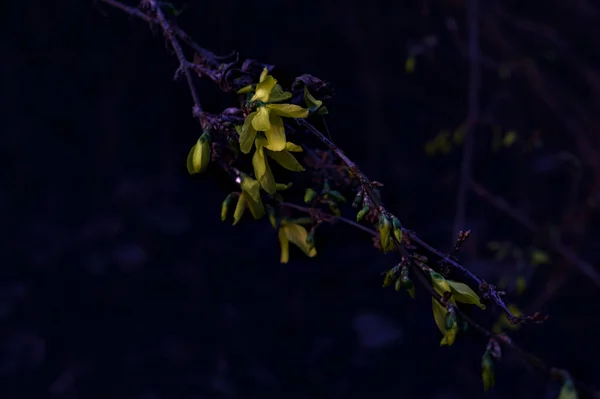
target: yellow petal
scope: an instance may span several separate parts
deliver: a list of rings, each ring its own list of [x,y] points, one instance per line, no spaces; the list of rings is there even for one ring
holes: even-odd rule
[[[292,93],[283,90],[281,86],[278,84],[276,84],[271,92],[269,96],[269,102],[277,102],[286,100],[291,98],[292,97]]]
[[[240,149],[244,154],[248,154],[251,150],[257,133],[252,124],[252,122],[255,117],[257,113],[252,111],[246,118],[242,127],[239,139]]]
[[[267,104],[267,107],[270,108],[273,113],[280,116],[294,118],[307,118],[309,111],[306,109],[294,104]]]
[[[270,119],[271,129],[265,131],[265,135],[268,141],[266,148],[272,151],[281,151],[285,149],[286,143],[286,138],[283,120],[281,117],[271,114]]]
[[[284,264],[288,263],[289,259],[289,242],[285,231],[283,227],[282,226],[279,230],[278,235],[281,251],[280,259],[280,263],[284,263]]]
[[[298,224],[292,223],[286,223],[283,228],[289,241],[300,248],[307,256],[312,257],[316,256],[317,253],[315,248],[313,246],[309,246],[306,241],[308,236],[308,232],[304,227]]]
[[[255,116],[252,120],[252,125],[256,131],[266,131],[271,129],[271,124],[269,120],[269,116],[270,112],[266,106],[264,107],[259,107]]]
[[[267,75],[261,82],[257,84],[255,93],[251,99],[252,102],[258,100],[264,102],[269,101],[270,94],[273,89],[277,83],[277,80],[272,77],[271,75]]]
[[[252,199],[249,194],[245,193],[241,194],[246,197],[246,204],[250,211],[254,219],[259,219],[264,216],[265,212],[265,209],[263,204],[261,200],[257,202]]]
[[[252,200],[256,202],[260,202],[260,185],[258,181],[247,176],[244,176],[241,183],[241,188],[243,192],[248,194]]]
[[[259,80],[259,82],[263,82],[267,76],[268,74],[268,70],[265,66],[262,71]]]
[[[302,152],[303,150],[301,146],[295,144],[290,142],[286,142],[286,144],[285,149],[290,152]]]
[[[239,94],[243,94],[248,93],[254,90],[254,85],[252,84],[247,86],[246,86],[240,89],[235,93]]]
[[[239,196],[238,201],[235,208],[233,218],[234,220],[233,225],[236,225],[241,219],[246,208],[247,203],[245,195],[243,195],[243,194]]]
[[[258,180],[265,191],[270,194],[274,194],[276,190],[276,186],[274,178],[271,170],[266,158],[264,154],[264,148],[260,146],[255,150],[252,161],[255,175]]]
[[[300,163],[296,159],[292,154],[285,150],[283,151],[275,152],[271,151],[267,151],[267,155],[273,159],[283,167],[291,171],[304,171],[304,169]]]
[[[450,280],[446,280],[452,292],[452,298],[456,301],[468,304],[474,304],[481,308],[481,309],[485,309],[485,305],[480,302],[480,299],[476,293],[468,286],[466,284]]]

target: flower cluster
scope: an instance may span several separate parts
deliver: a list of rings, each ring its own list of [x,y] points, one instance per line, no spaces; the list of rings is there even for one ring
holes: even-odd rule
[[[245,154],[249,153],[255,148],[252,160],[255,176],[264,190],[270,194],[274,194],[276,190],[276,183],[268,161],[269,157],[286,169],[293,171],[301,171],[305,170],[291,153],[303,151],[300,146],[287,141],[284,124],[283,117],[294,118],[307,118],[309,110],[294,104],[279,103],[291,98],[292,94],[283,90],[274,78],[268,72],[265,67],[260,77],[258,84],[247,86],[239,90],[238,93],[254,93],[250,100],[251,108],[255,110],[247,115],[243,125],[236,128],[239,135],[240,150]]]

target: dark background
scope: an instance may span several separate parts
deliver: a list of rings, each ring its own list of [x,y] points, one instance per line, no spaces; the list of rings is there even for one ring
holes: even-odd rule
[[[245,219],[236,228],[220,221],[219,209],[226,192],[214,174],[190,177],[185,170],[186,153],[199,135],[185,83],[172,81],[177,64],[159,30],[102,4],[84,0],[52,2],[35,0],[5,4],[1,42],[1,173],[0,208],[3,231],[0,277],[0,392],[3,398],[370,398],[554,398],[560,387],[531,372],[511,356],[497,368],[497,387],[484,395],[480,378],[480,360],[486,341],[474,333],[460,337],[454,347],[440,347],[427,293],[417,287],[417,300],[381,287],[381,272],[396,262],[372,249],[369,237],[339,226],[317,240],[318,256],[310,260],[294,252],[288,265],[280,265],[276,235],[267,222]],[[443,129],[453,130],[466,118],[467,62],[460,49],[466,39],[463,1],[296,2],[224,0],[188,3],[179,23],[203,46],[221,55],[237,49],[242,56],[277,65],[275,72],[292,76],[309,73],[332,83],[337,96],[329,103],[332,138],[374,179],[384,182],[384,200],[406,225],[441,250],[450,249],[462,146],[447,154],[428,158],[423,146]],[[596,151],[598,97],[574,59],[595,73],[598,62],[598,9],[581,0],[565,10],[560,2],[528,2],[531,10],[505,2],[482,2],[483,56],[501,60],[528,57],[543,73],[541,86],[558,98],[553,104],[540,98],[528,74],[517,68],[510,79],[499,79],[497,71],[485,69],[480,99],[488,120],[477,128],[474,175],[493,192],[521,205],[544,228],[563,228],[573,177],[557,155],[567,151],[584,160],[565,120],[589,123],[580,128]],[[525,327],[511,335],[523,347],[591,384],[599,382],[598,289],[550,248],[553,264],[526,274],[530,288],[522,298],[508,297],[523,308],[552,315],[545,325]],[[492,283],[513,273],[510,260],[497,261],[486,250],[486,242],[509,240],[524,248],[537,242],[535,236],[476,196],[470,194],[466,223],[475,236],[460,260]],[[580,229],[565,238],[583,259],[597,265],[600,251],[597,207],[593,201]],[[515,30],[503,41],[493,39],[494,24],[507,16],[546,25],[567,44]],[[541,132],[545,146],[529,151],[526,146],[492,152],[489,124],[517,131],[525,144]],[[235,102],[209,82],[198,82],[204,107],[214,113]],[[594,169],[583,161],[576,211],[594,181]],[[405,72],[405,59],[420,49],[414,74]],[[458,27],[458,43],[447,30],[453,19]],[[475,314],[486,325],[494,324],[489,312]],[[423,47],[423,37],[438,38],[433,48]],[[553,51],[557,66],[546,60],[547,47]],[[569,115],[558,119],[557,108]]]

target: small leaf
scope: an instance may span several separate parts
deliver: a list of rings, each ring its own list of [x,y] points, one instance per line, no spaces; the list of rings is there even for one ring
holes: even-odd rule
[[[322,115],[327,115],[329,113],[328,109],[324,106],[323,106],[318,109],[317,114]]]
[[[442,334],[445,334],[446,330],[445,325],[445,320],[447,309],[442,306],[436,299],[432,297],[432,306],[435,323]]]
[[[446,280],[450,288],[452,293],[452,297],[455,301],[468,304],[474,304],[481,308],[481,309],[485,309],[485,305],[482,304],[478,295],[468,286],[466,284],[450,280]]]
[[[304,100],[310,112],[314,112],[315,111],[320,107],[321,107],[323,102],[320,100],[318,100],[313,97],[305,86],[304,89]]]
[[[446,328],[446,317],[449,311],[441,305],[435,298],[432,298],[432,304],[434,319],[438,328],[444,336],[439,344],[442,346],[451,346],[455,342],[456,336],[458,332],[458,326],[455,320],[453,324],[450,329]]]

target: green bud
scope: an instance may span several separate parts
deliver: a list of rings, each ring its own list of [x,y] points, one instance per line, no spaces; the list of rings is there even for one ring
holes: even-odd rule
[[[398,218],[394,216],[393,215],[392,221],[394,236],[399,243],[402,243],[403,234],[402,233],[402,227],[400,222]]]
[[[228,194],[225,199],[222,203],[221,210],[221,220],[225,222],[228,212],[229,208],[231,204],[236,197],[236,194],[232,193]]]
[[[386,288],[392,285],[396,279],[396,277],[392,268],[384,273],[384,277],[383,288]]]
[[[339,217],[341,214],[340,210],[336,203],[330,200],[328,204],[330,209],[335,216]]]
[[[402,286],[407,290],[410,296],[414,299],[415,293],[414,283],[412,281],[409,277],[409,270],[408,266],[403,266],[400,273],[400,281],[402,282]]]
[[[307,189],[306,189],[304,197],[304,202],[308,204],[312,202],[316,197],[317,193],[313,189],[309,188]]]
[[[367,205],[366,205],[357,213],[357,217],[356,218],[357,222],[361,222],[369,212],[370,211],[370,207]]]
[[[272,206],[268,205],[266,207],[268,218],[271,224],[274,229],[277,229],[277,222],[275,209]]]
[[[306,240],[306,244],[310,247],[314,247],[315,239],[315,230],[310,230],[307,236]]]
[[[445,325],[447,330],[451,330],[457,323],[457,319],[456,314],[454,307],[450,307],[447,312],[445,318]]]
[[[326,195],[326,198],[330,198],[338,202],[345,202],[345,198],[339,191],[331,190],[332,191],[328,191]]]
[[[386,214],[382,212],[379,221],[379,229],[381,246],[384,253],[388,252],[390,248],[390,231],[392,226],[390,221]]]
[[[395,281],[395,287],[394,287],[396,292],[399,292],[401,290],[402,286],[402,281],[399,279]]]
[[[362,206],[364,199],[364,193],[362,189],[360,189],[355,197],[352,205],[354,208],[358,208]]]

